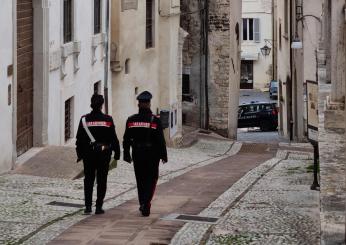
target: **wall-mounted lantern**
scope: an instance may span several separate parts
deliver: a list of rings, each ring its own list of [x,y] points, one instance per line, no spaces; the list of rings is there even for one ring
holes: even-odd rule
[[[266,45],[260,49],[263,56],[267,56],[270,55],[271,49],[268,45]]]
[[[272,45],[271,41],[273,40],[268,39],[264,39],[265,43],[264,47],[260,48],[261,52],[263,56],[269,56],[271,51],[271,48],[272,47],[268,46],[269,45],[267,44]]]

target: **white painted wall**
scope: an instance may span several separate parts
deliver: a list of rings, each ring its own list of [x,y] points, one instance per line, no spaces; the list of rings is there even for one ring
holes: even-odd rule
[[[243,40],[241,47],[242,52],[250,54],[258,54],[258,60],[254,60],[253,72],[254,78],[254,88],[259,89],[263,89],[267,88],[269,83],[271,79],[271,69],[270,67],[272,63],[272,53],[268,56],[263,56],[261,53],[260,48],[264,47],[266,44],[272,49],[272,7],[270,0],[242,0],[242,18],[256,18],[260,19],[260,42],[251,41],[247,40]],[[242,38],[242,27],[240,33]],[[265,40],[269,40],[269,42],[265,42]]]
[[[50,56],[56,52],[60,53],[75,42],[80,42],[81,48],[78,57],[76,53],[68,55],[65,65],[66,75],[63,79],[61,67],[50,71],[49,78],[48,129],[48,145],[63,145],[74,142],[65,142],[64,135],[64,109],[66,100],[73,97],[73,133],[72,138],[76,133],[80,117],[85,114],[90,112],[90,99],[93,93],[93,87],[95,82],[102,81],[102,92],[104,85],[104,46],[102,42],[97,47],[95,53],[96,61],[93,65],[93,51],[92,46],[93,40],[99,35],[101,39],[102,34],[94,35],[93,28],[93,0],[74,0],[74,23],[73,42],[67,44],[63,44],[63,28],[62,24],[63,12],[63,1],[52,1],[49,10],[50,14],[49,23],[49,44]],[[105,32],[105,22],[106,0],[103,1],[102,26],[101,34]],[[75,70],[75,63],[78,58],[79,71]]]
[[[13,92],[14,76],[7,76],[7,70],[8,66],[14,64],[14,50],[13,46],[14,42],[13,37],[14,28],[13,15],[13,0],[1,0],[0,17],[0,36],[1,38],[0,53],[0,111],[1,115],[0,126],[1,135],[0,140],[0,147],[1,151],[0,158],[0,173],[10,170],[12,166],[13,140],[12,139],[12,126],[13,104]],[[12,87],[12,100],[11,105],[8,105],[8,87],[10,84]]]
[[[138,1],[138,8],[129,10],[121,11],[120,1],[112,0],[112,41],[117,48],[117,60],[121,70],[112,73],[112,78],[113,116],[117,125],[117,132],[122,139],[125,128],[126,121],[129,116],[138,112],[137,102],[136,98],[138,94],[146,90],[153,94],[153,98],[151,104],[151,108],[154,114],[161,110],[169,110],[177,108],[179,117],[181,117],[181,107],[178,96],[179,92],[178,83],[178,55],[179,21],[179,15],[167,17],[161,17],[159,14],[159,1],[155,1],[155,39],[153,48],[146,49],[145,44],[145,20],[146,14],[145,7],[145,1]],[[179,132],[178,127],[171,130],[164,130],[168,139],[174,137]],[[127,59],[129,59],[129,73],[125,74],[124,66]]]

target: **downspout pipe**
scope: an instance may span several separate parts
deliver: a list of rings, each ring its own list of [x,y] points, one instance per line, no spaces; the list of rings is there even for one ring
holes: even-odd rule
[[[105,43],[105,51],[104,70],[104,87],[105,107],[105,113],[108,114],[109,112],[109,106],[108,89],[109,63],[109,25],[110,17],[109,13],[110,9],[109,2],[111,0],[106,0],[106,11],[105,30],[105,36],[106,34]]]
[[[275,12],[274,0],[272,0],[272,80],[276,80],[275,71],[276,67],[275,58],[276,49],[275,34],[275,21],[274,10]]]
[[[208,87],[208,75],[209,51],[209,40],[208,42],[209,34],[209,0],[205,0],[205,31],[205,69],[205,106],[205,129],[209,130],[209,106]]]
[[[294,19],[292,5],[292,0],[289,1],[290,21],[290,33],[289,38],[290,38],[289,42],[290,52],[290,90],[291,90],[290,94],[291,98],[289,98],[290,119],[289,124],[290,122],[290,141],[293,141],[293,130],[294,126],[293,115],[293,74],[293,50],[291,47],[291,42],[293,35],[293,21]]]
[[[13,50],[12,55],[13,55],[12,59],[13,65],[12,88],[11,87],[12,101],[11,100],[12,107],[12,160],[11,169],[15,169],[15,164],[17,157],[17,149],[16,145],[17,137],[17,87],[17,0],[13,0],[12,3],[12,25],[13,31],[12,36],[13,42]]]

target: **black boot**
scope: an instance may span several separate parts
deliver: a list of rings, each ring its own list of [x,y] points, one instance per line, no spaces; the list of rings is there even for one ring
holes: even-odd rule
[[[150,205],[142,205],[140,209],[140,210],[142,214],[142,216],[146,217],[150,216]]]
[[[85,211],[84,209],[84,214],[91,214],[92,212],[92,210],[91,206],[86,206]]]
[[[103,214],[106,212],[101,208],[103,207],[96,207],[95,214]]]

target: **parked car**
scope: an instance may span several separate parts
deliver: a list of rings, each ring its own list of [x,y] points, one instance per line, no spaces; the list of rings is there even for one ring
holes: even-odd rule
[[[272,131],[277,130],[278,124],[278,112],[276,108],[276,104],[268,102],[256,102],[258,101],[245,104],[239,106],[238,115],[238,128],[259,127],[263,131]]]
[[[269,95],[270,99],[277,99],[278,95],[278,82],[276,80],[272,80],[270,83],[269,88]]]

